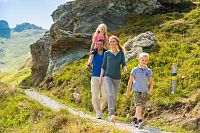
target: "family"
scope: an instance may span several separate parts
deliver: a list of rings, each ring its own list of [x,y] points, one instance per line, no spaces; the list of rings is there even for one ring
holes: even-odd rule
[[[113,35],[108,38],[107,31],[107,26],[104,24],[100,24],[97,28],[92,38],[92,44],[90,50],[90,54],[86,68],[88,70],[92,70],[91,82],[92,104],[94,109],[96,113],[96,119],[102,119],[103,111],[108,104],[109,117],[108,120],[115,123],[116,118],[115,113],[116,107],[115,109],[116,101],[120,85],[121,77],[120,67],[121,65],[125,74],[127,73],[127,69],[123,49],[119,42],[120,42],[118,37]],[[127,87],[127,90],[125,95],[129,100],[130,96],[131,88],[134,95],[134,99],[136,111],[135,112],[132,123],[135,127],[142,128],[144,124],[142,116],[142,111],[145,106],[147,99],[147,94],[152,95],[153,91],[153,75],[151,69],[146,66],[149,60],[149,55],[146,53],[139,53],[139,62],[138,66],[134,67],[131,72]],[[150,86],[148,90],[148,81]]]

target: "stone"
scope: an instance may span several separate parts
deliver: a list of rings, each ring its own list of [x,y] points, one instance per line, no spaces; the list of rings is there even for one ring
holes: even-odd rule
[[[149,48],[157,43],[156,42],[155,35],[150,31],[146,31],[148,32],[142,33],[138,35],[132,39],[130,39],[126,42],[125,42],[123,46],[124,46],[125,50],[124,53],[125,51],[125,57],[126,61],[134,58],[138,57],[138,55],[142,52],[144,52],[144,48]]]

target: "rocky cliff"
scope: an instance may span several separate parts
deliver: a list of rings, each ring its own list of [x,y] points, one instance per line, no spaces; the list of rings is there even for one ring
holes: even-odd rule
[[[46,75],[62,68],[62,66],[74,60],[80,59],[82,57],[88,52],[91,42],[91,35],[95,30],[100,23],[104,23],[108,26],[108,30],[112,33],[121,26],[125,24],[129,19],[140,14],[151,14],[156,13],[157,10],[163,7],[158,0],[108,0],[77,0],[75,1],[68,2],[60,6],[53,12],[52,17],[55,23],[51,26],[50,30],[46,35],[31,46],[31,51],[33,59],[32,75],[35,82],[35,85],[39,84]],[[174,0],[174,4],[178,3]],[[171,5],[172,0],[170,1]],[[178,2],[181,3],[182,1]]]
[[[10,29],[8,24],[7,21],[3,20],[0,20],[0,37],[5,38],[10,38]]]

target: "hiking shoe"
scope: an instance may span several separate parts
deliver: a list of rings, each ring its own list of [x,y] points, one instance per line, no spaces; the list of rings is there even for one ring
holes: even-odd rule
[[[138,128],[140,129],[144,129],[142,128],[146,125],[145,124],[143,121],[138,123]]]
[[[133,117],[133,120],[131,124],[135,127],[139,127],[138,126],[137,122],[138,124],[137,118]]]
[[[131,122],[131,123],[134,127],[138,127],[138,124],[134,122]]]
[[[101,117],[97,117],[96,119],[103,119]]]
[[[110,121],[113,122],[115,122],[116,118],[116,116],[115,115],[111,115],[110,117]]]

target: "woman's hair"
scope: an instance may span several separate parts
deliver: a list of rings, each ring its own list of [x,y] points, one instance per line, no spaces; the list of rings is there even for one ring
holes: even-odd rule
[[[119,42],[120,42],[118,37],[114,35],[112,35],[111,37],[110,35],[109,41],[109,43],[111,39],[114,39],[118,42],[117,44],[120,51],[124,51],[123,47],[119,44]]]
[[[95,36],[100,33],[100,28],[103,28],[101,27],[105,28],[105,31],[104,36],[108,35],[107,34],[107,26],[103,23],[99,25],[96,30],[94,34],[94,36]]]

